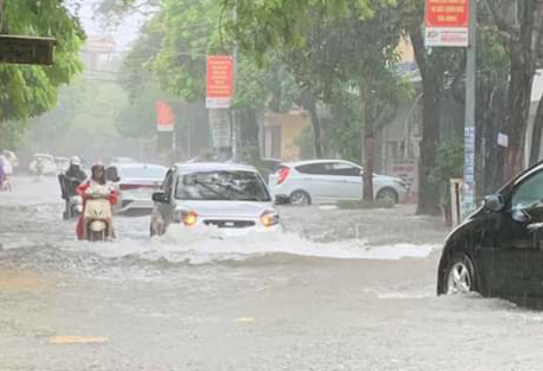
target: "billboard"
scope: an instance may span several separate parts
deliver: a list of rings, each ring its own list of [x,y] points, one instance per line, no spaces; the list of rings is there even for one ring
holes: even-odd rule
[[[221,56],[209,56],[207,59],[207,86],[206,107],[213,109],[225,109],[230,108],[234,91],[234,67],[233,58],[230,56],[223,55]]]
[[[170,106],[166,103],[162,101],[157,101],[156,104],[157,130],[160,132],[174,132],[174,123],[175,117],[173,111]]]
[[[469,14],[470,0],[426,0],[425,5],[425,47],[467,47],[469,42],[468,32],[469,26]]]

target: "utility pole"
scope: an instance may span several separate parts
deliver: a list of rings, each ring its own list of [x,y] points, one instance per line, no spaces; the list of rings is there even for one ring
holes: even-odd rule
[[[469,30],[468,36],[469,44],[467,50],[466,79],[465,108],[464,151],[464,186],[463,209],[463,217],[466,217],[473,212],[475,208],[474,195],[475,186],[474,177],[475,133],[475,128],[476,86],[476,57],[477,13],[477,0],[471,0],[469,14]]]
[[[231,134],[231,139],[232,159],[234,163],[238,163],[238,148],[237,141],[238,143],[237,132],[237,113],[235,107],[234,109],[230,108],[232,109],[231,119],[232,117]],[[233,76],[234,80],[233,85],[234,83],[234,98],[237,91],[236,86],[237,88],[237,76],[238,66],[237,68],[238,60],[238,48],[236,43],[234,42],[233,58],[234,70]],[[237,20],[237,7],[235,7],[233,17],[235,23]]]

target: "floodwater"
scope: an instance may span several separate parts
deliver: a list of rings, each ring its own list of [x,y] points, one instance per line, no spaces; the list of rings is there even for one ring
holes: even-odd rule
[[[49,177],[37,183],[33,178],[13,178],[13,192],[0,195],[0,371],[137,370],[161,371],[166,370],[294,370],[539,370],[543,362],[543,314],[518,307],[506,301],[478,297],[435,297],[435,272],[445,231],[434,219],[411,217],[411,210],[402,206],[393,210],[344,211],[325,208],[283,208],[286,232],[276,235],[255,235],[225,239],[218,231],[201,231],[188,235],[173,232],[162,238],[149,239],[149,217],[119,217],[114,220],[120,240],[110,243],[82,243],[75,240],[75,222],[61,220],[62,206],[56,181]]]

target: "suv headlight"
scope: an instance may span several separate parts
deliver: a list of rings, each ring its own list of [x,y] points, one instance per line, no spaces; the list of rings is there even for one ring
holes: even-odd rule
[[[180,210],[176,210],[174,214],[174,222],[178,223],[182,223],[187,226],[191,226],[195,225],[198,219],[198,216],[196,212],[192,211]]]
[[[278,213],[274,210],[268,210],[264,212],[261,214],[260,219],[262,223],[265,227],[270,227],[279,224],[280,218]]]

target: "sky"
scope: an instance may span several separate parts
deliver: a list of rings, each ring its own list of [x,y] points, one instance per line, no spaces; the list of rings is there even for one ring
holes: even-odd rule
[[[82,2],[79,14],[83,25],[88,36],[113,36],[116,42],[118,51],[123,51],[127,50],[131,43],[136,38],[143,21],[143,17],[136,15],[128,17],[124,21],[120,26],[115,28],[111,27],[107,27],[99,20],[94,17],[95,14],[94,7],[103,0],[86,0]]]

